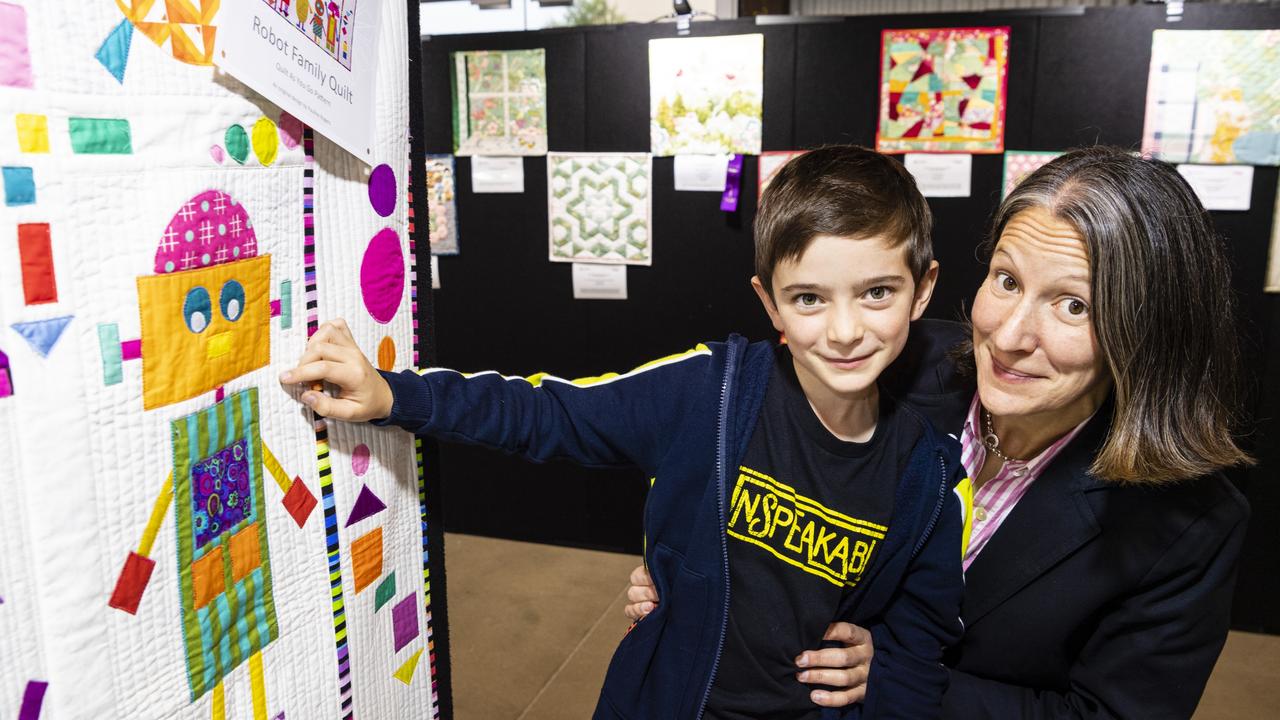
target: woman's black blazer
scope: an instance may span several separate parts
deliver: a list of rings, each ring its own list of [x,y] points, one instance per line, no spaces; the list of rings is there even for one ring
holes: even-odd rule
[[[1160,487],[1109,485],[1087,472],[1110,424],[1109,402],[1036,480],[967,571],[962,617],[967,628],[961,644],[946,654],[952,677],[943,706],[948,718],[1186,718],[1192,715],[1226,638],[1237,563],[1250,510],[1242,495],[1220,474]],[[921,409],[942,431],[958,437],[976,386],[959,372],[947,353],[966,336],[963,325],[924,319],[912,325],[907,348],[883,378],[886,389]]]

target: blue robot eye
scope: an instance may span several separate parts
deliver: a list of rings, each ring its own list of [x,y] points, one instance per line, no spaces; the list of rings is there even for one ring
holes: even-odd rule
[[[220,294],[220,305],[223,316],[228,320],[233,322],[239,319],[243,312],[245,297],[244,289],[238,281],[230,280],[224,284]]]
[[[209,292],[201,286],[195,286],[187,294],[183,308],[183,314],[188,328],[194,333],[201,333],[210,325],[212,305]]]

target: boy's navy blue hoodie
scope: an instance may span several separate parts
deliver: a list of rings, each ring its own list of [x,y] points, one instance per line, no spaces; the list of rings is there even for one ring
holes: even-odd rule
[[[439,369],[384,374],[396,398],[391,415],[381,422],[444,440],[489,446],[536,461],[563,459],[594,467],[640,466],[653,481],[644,512],[645,560],[662,602],[623,638],[609,667],[594,717],[665,720],[702,717],[723,647],[730,590],[725,511],[731,470],[737,467],[755,427],[774,359],[771,345],[732,336],[727,342],[702,345],[686,353],[655,361],[626,374],[570,381],[544,375],[511,379],[492,372],[470,375]],[[937,717],[948,674],[941,663],[942,648],[957,643],[963,630],[958,617],[962,592],[961,547],[964,504],[952,490],[962,475],[957,441],[939,435],[922,417],[925,429],[897,486],[889,532],[868,573],[842,604],[836,618],[870,628],[875,651],[863,704],[823,712],[823,717]]]

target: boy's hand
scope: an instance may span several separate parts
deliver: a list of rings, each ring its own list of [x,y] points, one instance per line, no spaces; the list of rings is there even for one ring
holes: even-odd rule
[[[823,639],[842,643],[845,647],[807,651],[796,657],[797,667],[806,668],[797,674],[797,679],[808,684],[817,684],[837,688],[833,690],[814,689],[809,696],[815,704],[828,707],[841,707],[864,700],[870,664],[874,653],[872,636],[865,628],[849,623],[838,622],[830,625]]]
[[[391,411],[394,399],[389,385],[373,367],[358,347],[345,321],[340,318],[322,324],[309,341],[306,350],[295,368],[281,374],[280,382],[284,384],[308,384],[314,387],[302,394],[301,400],[321,416],[348,421],[365,421],[387,417]],[[331,396],[313,386],[321,381],[338,387],[337,396]]]

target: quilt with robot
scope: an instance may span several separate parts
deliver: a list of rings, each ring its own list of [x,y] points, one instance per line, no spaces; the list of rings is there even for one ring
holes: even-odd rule
[[[377,126],[373,167],[364,164],[217,69],[219,0],[0,0],[0,155],[5,200],[0,210],[0,457],[0,676],[0,717],[48,720],[80,718],[286,720],[425,718],[438,716],[425,482],[415,438],[398,430],[332,423],[312,415],[276,377],[296,363],[318,322],[343,316],[365,352],[386,370],[413,367],[418,327],[409,178],[408,11],[404,3],[383,2],[378,47],[351,53],[346,62],[377,62]],[[251,0],[290,17],[344,54],[341,31],[356,3]]]

